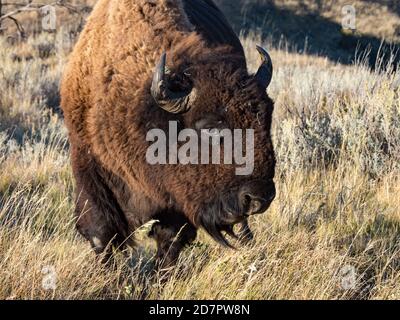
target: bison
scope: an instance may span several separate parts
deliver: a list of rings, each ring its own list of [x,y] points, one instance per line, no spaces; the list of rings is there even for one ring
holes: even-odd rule
[[[218,7],[210,0],[98,0],[71,55],[63,77],[61,88],[61,104],[69,134],[73,172],[76,182],[76,202],[77,230],[90,242],[96,253],[109,257],[111,247],[134,246],[133,232],[148,221],[155,220],[148,235],[157,241],[157,258],[161,266],[173,265],[182,249],[196,238],[197,228],[202,228],[217,241],[226,246],[230,246],[227,235],[235,236],[234,226],[240,223],[243,239],[253,237],[246,221],[250,215],[266,212],[275,196],[274,174],[275,160],[270,131],[274,104],[266,92],[272,76],[272,61],[264,49],[257,47],[263,61],[255,74],[249,74],[242,45]],[[201,130],[213,128],[254,129],[254,169],[249,176],[236,175],[234,164],[206,165],[184,164],[153,165],[148,163],[145,156],[150,143],[146,139],[147,132],[155,128],[166,129],[170,121],[177,121],[180,130],[187,128]]]

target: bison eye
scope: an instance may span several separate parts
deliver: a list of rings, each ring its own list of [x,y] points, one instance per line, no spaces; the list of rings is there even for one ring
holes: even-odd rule
[[[220,134],[220,129],[216,128],[212,128],[208,129],[203,129],[203,130],[206,134],[210,136],[219,137],[221,133]]]
[[[198,130],[204,130],[209,131],[212,135],[212,131],[216,132],[224,129],[228,127],[225,121],[221,119],[215,119],[207,117],[200,120],[195,123],[195,128]]]

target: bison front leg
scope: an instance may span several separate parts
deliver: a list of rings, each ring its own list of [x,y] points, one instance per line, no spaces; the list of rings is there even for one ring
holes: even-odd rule
[[[197,230],[186,217],[181,214],[174,212],[163,212],[154,218],[159,221],[153,225],[149,235],[152,238],[157,242],[157,249],[156,266],[160,269],[164,269],[173,266],[176,262],[182,249],[194,241],[197,234]]]
[[[91,156],[86,148],[82,148],[72,145],[72,165],[76,183],[76,204],[75,213],[77,217],[76,225],[78,230],[90,243],[96,253],[101,254],[107,250],[103,261],[107,261],[111,255],[111,251],[112,246],[119,247],[127,241],[128,230],[128,226],[123,213],[114,195],[107,182],[110,178],[110,174],[105,169],[98,165],[95,159]]]

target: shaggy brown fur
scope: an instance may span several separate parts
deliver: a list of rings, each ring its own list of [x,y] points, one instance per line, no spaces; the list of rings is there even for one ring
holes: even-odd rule
[[[158,241],[159,256],[167,265],[175,261],[181,249],[195,238],[197,228],[203,226],[218,242],[227,243],[222,233],[231,229],[219,204],[223,194],[236,192],[241,185],[256,179],[271,181],[274,175],[274,154],[270,136],[270,129],[273,105],[266,93],[247,72],[243,51],[236,37],[224,46],[212,40],[212,32],[197,32],[184,9],[192,0],[144,0],[99,0],[71,56],[63,78],[61,92],[63,109],[72,151],[72,163],[77,185],[77,229],[87,238],[98,253],[103,252],[109,242],[117,246],[130,242],[129,235],[141,225],[152,219],[158,219],[150,235]],[[152,166],[147,163],[145,157],[149,143],[145,141],[147,132],[155,127],[167,131],[168,121],[179,120],[183,127],[191,128],[206,114],[215,114],[224,119],[230,128],[253,128],[255,132],[255,170],[251,177],[236,176],[234,165],[180,165]],[[179,115],[166,112],[157,105],[151,95],[150,87],[155,65],[164,51],[167,52],[171,79],[175,75],[190,74],[190,82],[197,91],[197,98],[189,112]],[[212,5],[211,0],[203,0],[205,4]]]

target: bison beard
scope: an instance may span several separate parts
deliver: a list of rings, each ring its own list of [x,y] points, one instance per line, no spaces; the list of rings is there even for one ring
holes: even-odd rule
[[[236,239],[240,238],[234,233],[233,224],[230,225],[225,223],[226,214],[223,210],[221,203],[218,201],[216,201],[211,204],[204,205],[204,209],[199,216],[199,220],[198,224],[202,226],[212,238],[222,245],[227,247],[234,248],[229,242],[226,238],[223,233],[224,232]]]
[[[137,228],[151,220],[157,220],[149,235],[156,240],[158,265],[162,267],[173,265],[182,249],[195,239],[198,227],[202,227],[221,245],[232,247],[225,235],[248,240],[253,237],[246,221],[250,215],[265,212],[275,196],[274,175],[275,161],[270,132],[274,102],[265,93],[273,74],[271,58],[263,48],[256,47],[263,61],[254,76],[248,74],[244,52],[239,40],[223,15],[211,0],[99,0],[96,5],[70,57],[61,85],[61,104],[69,134],[73,172],[76,183],[76,206],[77,228],[99,254],[112,246],[134,245],[131,236]],[[223,165],[162,165],[152,166],[145,158],[147,148],[146,133],[155,128],[166,129],[170,121],[178,121],[182,127],[195,130],[220,129],[253,129],[255,139],[254,170],[251,176],[235,176],[235,166]],[[234,228],[238,224],[242,225],[239,234],[235,235]],[[112,251],[107,250],[106,259]]]

